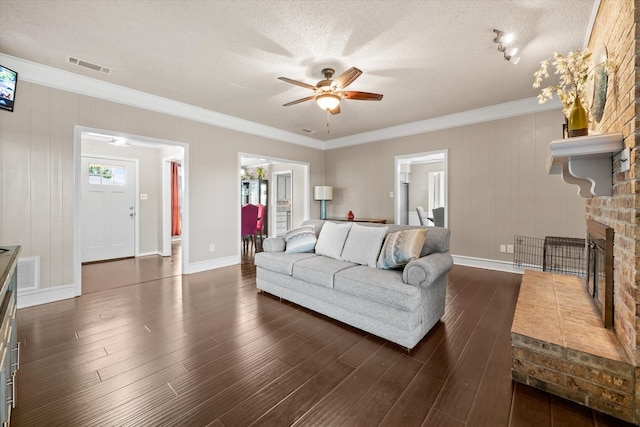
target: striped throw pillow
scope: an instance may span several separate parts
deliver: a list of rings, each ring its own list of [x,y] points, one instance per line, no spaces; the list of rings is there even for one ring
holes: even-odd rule
[[[377,264],[377,269],[392,269],[404,267],[408,263],[413,260],[419,258],[423,246],[426,238],[427,228],[418,228],[414,229],[404,230],[387,234],[380,253]]]

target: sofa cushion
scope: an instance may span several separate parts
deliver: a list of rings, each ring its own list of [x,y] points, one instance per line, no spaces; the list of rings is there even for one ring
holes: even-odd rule
[[[339,224],[328,222],[323,225],[318,238],[315,249],[316,254],[325,256],[336,259],[340,259],[344,244],[352,224],[351,223]]]
[[[286,243],[285,253],[300,253],[313,251],[317,240],[313,226],[303,226],[286,232],[283,237]]]
[[[316,255],[312,253],[308,253],[288,254],[284,252],[260,252],[254,255],[254,263],[255,265],[272,271],[290,275],[292,274],[294,264],[306,258],[316,257]]]
[[[416,228],[387,234],[377,264],[377,268],[382,269],[390,269],[402,267],[414,259],[419,257],[425,241],[427,230],[426,228]]]
[[[366,330],[366,325],[374,323],[378,325],[376,329],[395,330],[387,339],[391,339],[398,334],[398,330],[407,331],[413,331],[417,328],[421,328],[423,317],[422,310],[407,311],[341,292],[321,286],[315,286],[292,277],[260,268],[255,271],[258,288],[284,298],[328,316],[338,319],[354,326],[352,315],[335,317],[337,311],[354,314],[353,316],[362,318],[365,323],[358,326]],[[292,293],[296,293],[299,298],[291,299]],[[362,268],[371,268],[362,266]]]
[[[262,247],[264,252],[284,252],[286,247],[286,243],[282,237],[272,237],[264,239],[262,243]]]
[[[357,265],[353,263],[339,260],[323,256],[316,256],[312,258],[308,258],[295,263],[292,272],[293,277],[313,284],[329,288],[334,288],[334,275],[338,272]]]
[[[394,224],[388,224],[384,225],[375,223],[359,223],[359,225],[370,227],[378,227],[385,226],[389,227],[389,233],[410,229],[423,228],[428,229],[428,236],[425,240],[420,256],[421,257],[434,253],[440,253],[449,252],[450,230],[446,228],[438,227],[425,227],[408,225]],[[308,220],[303,221],[302,225],[314,225],[317,236],[320,233],[323,225],[329,221],[324,220]]]
[[[334,284],[334,289],[341,292],[381,304],[408,311],[412,311],[416,309],[420,303],[420,288],[410,285],[404,284],[401,271],[389,270],[381,270],[365,266],[356,266],[336,273]]]
[[[367,265],[375,268],[383,241],[388,231],[388,227],[367,227],[354,223],[351,228],[348,235],[342,251],[341,259],[363,265]]]

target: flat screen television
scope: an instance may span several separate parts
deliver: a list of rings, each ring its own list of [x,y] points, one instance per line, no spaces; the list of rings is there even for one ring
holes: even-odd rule
[[[18,73],[4,66],[0,65],[0,109],[9,111],[13,111],[16,87],[18,78]]]

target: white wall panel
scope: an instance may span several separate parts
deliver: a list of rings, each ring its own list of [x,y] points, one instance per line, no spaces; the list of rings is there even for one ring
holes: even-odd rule
[[[76,125],[187,143],[190,149],[190,172],[191,223],[190,262],[208,262],[237,256],[239,249],[237,187],[237,152],[262,152],[270,156],[311,163],[311,186],[322,184],[323,151],[243,133],[59,90],[21,81],[14,113],[2,112],[0,118],[0,245],[19,244],[23,247],[22,256],[41,256],[41,288],[74,284],[73,252],[74,248],[74,129]],[[210,241],[216,243],[216,253],[208,250]],[[150,225],[155,235],[159,226],[157,220]],[[159,210],[154,207],[156,219]]]
[[[335,186],[334,200],[327,205],[329,215],[344,215],[350,209],[359,216],[378,217],[393,221],[393,209],[395,200],[388,197],[393,185],[394,156],[444,149],[448,149],[449,227],[452,231],[451,250],[456,255],[509,261],[513,255],[499,253],[499,244],[511,244],[515,235],[538,237],[553,235],[572,237],[584,237],[584,199],[577,196],[575,188],[564,184],[559,176],[549,176],[546,172],[546,154],[548,143],[553,139],[561,137],[562,117],[560,110],[554,110],[385,141],[327,151],[325,157],[326,184]]]

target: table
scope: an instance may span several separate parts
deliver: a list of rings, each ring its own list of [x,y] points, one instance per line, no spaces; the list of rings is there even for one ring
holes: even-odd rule
[[[355,222],[364,222],[373,223],[386,224],[386,219],[366,218],[359,218],[349,219],[345,217],[335,218],[337,217],[330,217],[332,218],[327,218],[327,220],[334,221]]]

